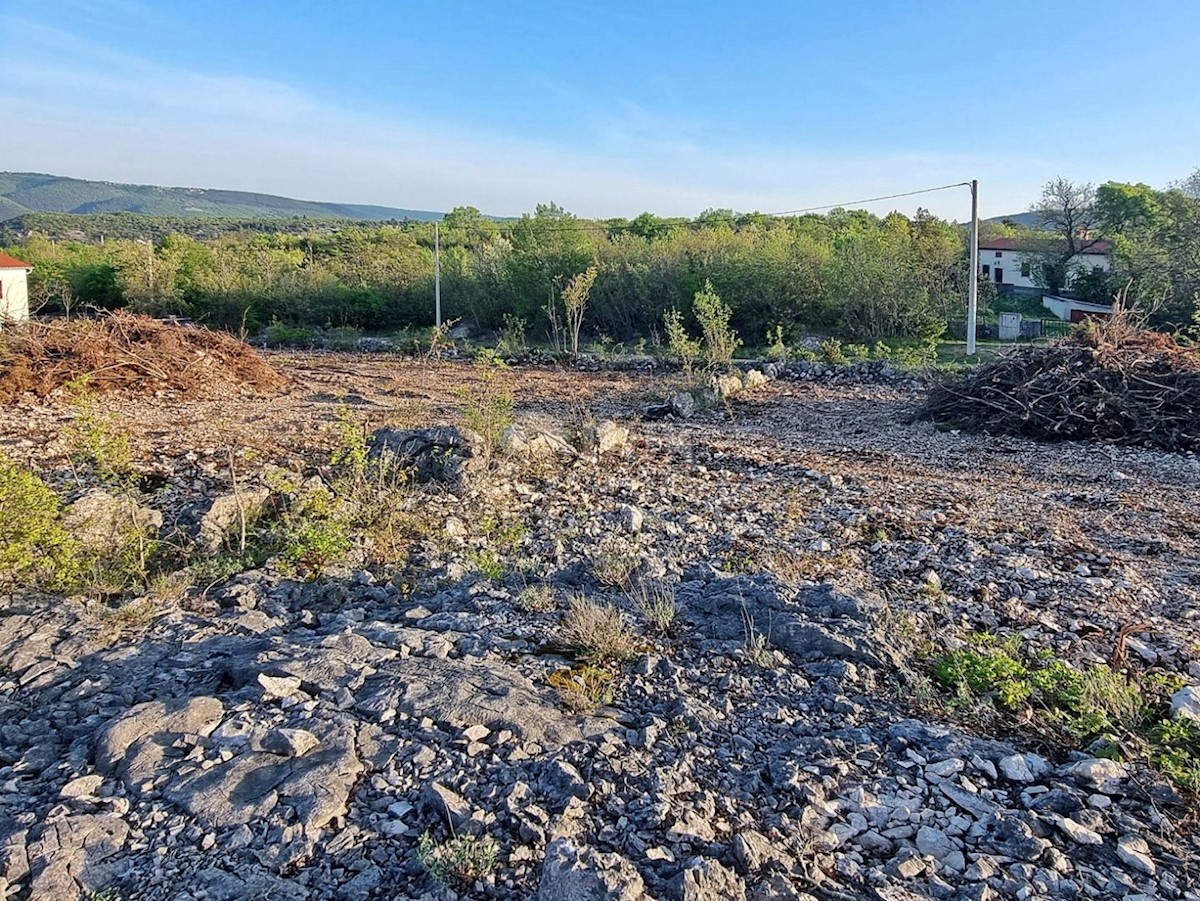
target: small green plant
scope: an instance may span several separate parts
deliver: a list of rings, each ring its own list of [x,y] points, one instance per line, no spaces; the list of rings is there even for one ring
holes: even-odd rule
[[[1027,662],[1021,657],[1018,637],[1002,640],[988,633],[976,633],[962,646],[932,660],[933,678],[964,700],[993,704],[1000,711],[1032,710],[1041,722],[1058,730],[1062,737],[1083,745],[1101,739],[1108,745],[1108,756],[1139,755],[1177,784],[1192,790],[1200,790],[1200,726],[1183,720],[1162,718],[1155,710],[1166,710],[1171,689],[1181,683],[1178,676],[1128,677],[1103,664],[1079,671],[1046,652]]]
[[[469,884],[482,876],[489,874],[495,869],[498,859],[498,849],[494,841],[487,837],[481,838],[467,834],[455,835],[443,842],[437,842],[429,831],[425,831],[418,840],[417,853],[418,859],[434,879],[444,884]]]
[[[1151,763],[1171,780],[1193,792],[1200,793],[1200,724],[1185,718],[1163,719],[1151,728],[1150,735],[1153,745],[1150,755]]]
[[[462,413],[466,426],[482,437],[485,454],[490,458],[499,448],[504,431],[513,424],[514,406],[514,391],[507,377],[507,365],[493,350],[481,349],[475,359],[476,382],[471,386],[460,389],[457,393],[463,405]]]
[[[528,350],[526,339],[527,321],[523,318],[511,313],[504,313],[503,318],[503,325],[498,336],[496,351],[502,357],[509,358],[523,356]]]
[[[691,380],[702,352],[701,342],[689,336],[683,322],[683,315],[676,309],[672,309],[664,313],[663,320],[669,354],[682,368],[686,377]]]
[[[753,616],[747,606],[743,604],[741,610],[743,625],[743,651],[747,659],[752,663],[765,669],[773,668],[776,661],[770,646],[769,636],[764,634],[756,627]]]
[[[263,339],[268,346],[275,347],[310,347],[316,342],[316,332],[310,328],[286,325],[275,318],[264,330]]]
[[[285,535],[281,555],[286,562],[295,566],[302,566],[314,572],[341,558],[350,550],[351,542],[344,525],[333,519],[310,519],[293,523]]]
[[[579,340],[584,314],[590,295],[591,290],[599,273],[599,265],[593,264],[584,271],[561,283],[561,299],[566,315],[566,334],[563,339],[569,337],[571,355],[577,358],[579,354]]]
[[[830,338],[820,342],[818,351],[821,361],[830,365],[844,365],[849,362],[843,348],[841,341],[835,338]]]
[[[468,551],[466,555],[467,561],[473,569],[488,579],[494,581],[501,581],[509,570],[500,556],[492,547]]]
[[[59,590],[75,584],[79,576],[76,544],[62,524],[62,503],[57,493],[32,472],[0,454],[0,587],[33,587]]]
[[[598,543],[592,555],[592,566],[593,574],[602,585],[623,589],[629,588],[632,576],[640,564],[640,556],[631,548],[615,537],[607,537]]]
[[[624,614],[613,605],[592,601],[581,595],[572,599],[567,613],[561,623],[562,643],[573,649],[578,658],[590,663],[621,662],[636,656],[638,647],[631,625]]]
[[[73,418],[64,433],[74,447],[74,459],[77,463],[91,466],[100,482],[114,490],[131,491],[138,480],[129,436],[116,426],[111,416],[103,415],[96,410],[95,401],[85,377],[67,386],[72,395]]]
[[[627,593],[631,600],[644,617],[652,630],[659,634],[666,635],[672,630],[678,611],[674,587],[669,583],[657,580],[641,580],[631,586]]]
[[[782,325],[777,325],[773,328],[768,330],[766,336],[767,347],[766,352],[767,358],[777,362],[787,362],[789,355],[789,350],[784,337],[784,329]]]
[[[735,352],[742,342],[730,325],[732,310],[719,296],[713,288],[711,282],[706,279],[703,288],[694,295],[693,308],[702,330],[705,360],[709,368],[726,368],[731,365]]]
[[[415,346],[419,349],[427,362],[440,358],[455,347],[452,331],[459,320],[447,320],[441,324],[430,327],[423,340],[419,338],[414,341]]]
[[[600,708],[611,704],[614,698],[613,687],[613,677],[610,672],[592,665],[583,665],[556,671],[547,678],[547,684],[556,690],[567,708],[578,713],[593,713]]]
[[[529,613],[543,613],[554,609],[555,601],[552,588],[547,584],[528,585],[519,592],[514,601],[515,605],[520,609]]]

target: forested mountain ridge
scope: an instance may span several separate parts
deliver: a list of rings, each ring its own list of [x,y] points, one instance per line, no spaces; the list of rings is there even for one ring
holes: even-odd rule
[[[166,217],[232,217],[255,220],[300,217],[381,221],[397,219],[433,220],[442,218],[441,212],[359,204],[343,204],[300,200],[267,194],[214,189],[151,186],[87,180],[39,173],[0,172],[0,220],[7,220],[33,213],[68,213],[83,214],[130,213]]]

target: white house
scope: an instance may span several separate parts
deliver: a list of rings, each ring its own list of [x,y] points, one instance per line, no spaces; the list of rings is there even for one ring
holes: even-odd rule
[[[1023,248],[1019,239],[1009,238],[996,238],[981,241],[979,246],[981,278],[991,281],[1001,293],[1011,291],[1018,293],[1041,294],[1043,289],[1035,282],[1036,253],[1027,245]],[[1111,243],[1102,240],[1094,243],[1071,261],[1070,268],[1075,274],[1111,270]]]
[[[27,275],[32,270],[31,266],[0,251],[0,322],[7,320],[23,321],[28,319],[30,314]]]

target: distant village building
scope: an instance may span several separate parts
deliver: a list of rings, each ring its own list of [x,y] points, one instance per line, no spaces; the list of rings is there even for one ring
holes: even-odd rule
[[[33,267],[0,251],[0,322],[7,320],[23,321],[28,319],[30,314],[27,276]]]
[[[1024,294],[1042,298],[1043,306],[1058,318],[1068,321],[1077,321],[1086,315],[1105,315],[1111,312],[1111,307],[1048,295],[1043,286],[1038,284],[1035,268],[1039,265],[1039,257],[1035,249],[1015,238],[994,238],[981,241],[979,247],[980,277],[995,284],[998,294]],[[1070,267],[1073,275],[1112,271],[1111,242],[1099,240],[1072,259]]]

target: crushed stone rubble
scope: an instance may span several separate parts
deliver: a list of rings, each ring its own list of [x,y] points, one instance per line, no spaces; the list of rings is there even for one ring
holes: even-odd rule
[[[1190,684],[1173,698],[1181,716],[1197,716],[1200,565],[1193,522],[1200,468],[1194,455],[943,433],[910,418],[921,390],[905,380],[828,381],[776,372],[742,381],[726,402],[636,422],[633,415],[676,394],[655,375],[598,374],[592,407],[599,415],[582,446],[556,438],[577,401],[530,369],[505,462],[489,468],[447,462],[471,442],[444,430],[379,433],[376,447],[438,449],[436,471],[412,501],[437,524],[400,573],[366,569],[350,559],[305,582],[268,568],[247,571],[190,596],[115,638],[82,599],[7,597],[0,615],[0,899],[141,898],[168,901],[438,899],[751,899],[1200,899],[1200,844],[1183,797],[1145,766],[1049,747],[1030,732],[991,735],[956,724],[921,674],[920,648],[977,630],[1005,631],[1080,665],[1108,660],[1123,625],[1143,624],[1126,642],[1137,664],[1183,675]],[[221,446],[193,423],[178,434],[147,424],[134,431],[157,456],[162,481],[150,504],[165,523],[212,545],[230,519]],[[578,594],[617,605],[639,633],[637,655],[617,671],[611,700],[590,715],[569,711],[546,679],[575,663],[560,640],[559,619]],[[331,405],[295,388],[276,425],[249,405],[230,414],[246,443],[267,449],[262,465],[296,466]],[[628,595],[595,577],[602,555],[626,558],[635,576],[672,584],[678,613],[669,634],[656,634]],[[468,837],[495,849],[495,865],[465,880],[437,879],[421,849],[423,835],[440,843]],[[505,577],[491,580],[471,566],[488,516],[516,523]],[[41,406],[0,426],[9,448],[42,432],[52,448],[62,415]],[[370,408],[389,404],[349,357],[303,358],[304,367],[332,366]],[[525,609],[517,600],[530,584],[550,587],[552,609]],[[416,371],[388,384],[389,397],[428,384]]]

